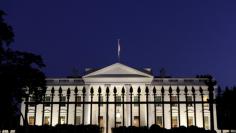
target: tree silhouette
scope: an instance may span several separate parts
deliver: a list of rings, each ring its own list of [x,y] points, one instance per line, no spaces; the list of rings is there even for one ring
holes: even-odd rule
[[[10,44],[12,44],[14,40],[14,35],[12,27],[7,24],[3,17],[7,14],[0,10],[0,84],[1,89],[0,96],[0,128],[12,128],[17,125],[16,120],[21,113],[20,110],[20,104],[24,98],[28,98],[32,94],[36,101],[41,101],[46,89],[46,85],[45,76],[41,69],[46,66],[45,65],[42,60],[41,56],[33,54],[34,53],[18,51],[11,49]],[[27,119],[25,119],[24,124],[27,124]]]
[[[236,129],[235,118],[236,120],[236,101],[235,103],[236,97],[236,87],[234,87],[230,89],[227,86],[222,94],[218,94],[216,101],[217,103],[217,111],[218,123],[218,127],[221,129],[228,129],[228,130],[232,129]]]

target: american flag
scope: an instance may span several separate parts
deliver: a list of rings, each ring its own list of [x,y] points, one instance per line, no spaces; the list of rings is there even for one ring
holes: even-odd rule
[[[121,51],[120,46],[120,39],[118,39],[118,59],[120,59],[120,49]]]

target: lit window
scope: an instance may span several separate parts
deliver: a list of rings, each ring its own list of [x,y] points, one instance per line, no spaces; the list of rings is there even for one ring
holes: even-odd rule
[[[33,117],[35,116],[29,116],[29,125],[34,125],[35,118]]]
[[[188,126],[192,126],[193,124],[193,117],[192,116],[188,116]]]
[[[204,95],[203,98],[203,102],[208,102],[208,98],[209,99],[207,95]],[[208,103],[204,103],[204,107],[208,107],[210,105]]]
[[[134,116],[133,124],[134,126],[139,127],[139,116]]]
[[[81,116],[76,116],[76,125],[80,125],[81,123]]]
[[[208,116],[204,116],[204,122],[205,126],[204,124],[205,128],[205,129],[209,129],[209,117]]]
[[[177,127],[178,125],[178,120],[177,116],[172,116],[172,127]]]
[[[44,123],[43,121],[44,125],[49,125],[49,116],[45,116],[44,119]]]
[[[103,128],[104,127],[104,123],[103,116],[99,116],[100,127]]]
[[[60,116],[60,124],[65,124],[65,116]]]
[[[162,117],[163,116],[156,116],[156,124],[160,126],[161,128],[163,126]]]

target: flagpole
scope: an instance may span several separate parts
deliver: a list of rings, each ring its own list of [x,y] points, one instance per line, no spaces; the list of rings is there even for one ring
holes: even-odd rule
[[[116,40],[118,41],[118,52],[117,50],[118,54],[118,62],[120,62],[120,39]]]

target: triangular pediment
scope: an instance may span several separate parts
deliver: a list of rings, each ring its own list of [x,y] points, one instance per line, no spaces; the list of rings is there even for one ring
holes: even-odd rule
[[[137,77],[144,78],[153,78],[153,76],[149,74],[136,69],[125,65],[120,63],[116,63],[111,65],[98,70],[90,73],[82,77],[85,78],[104,78],[108,77],[113,78],[120,78],[118,77],[123,78],[123,77],[126,78],[133,78],[131,77],[139,78]]]

